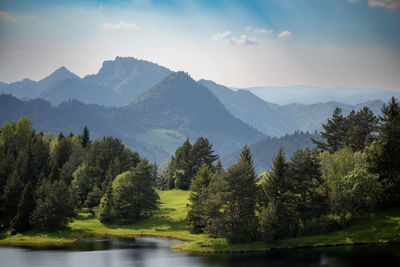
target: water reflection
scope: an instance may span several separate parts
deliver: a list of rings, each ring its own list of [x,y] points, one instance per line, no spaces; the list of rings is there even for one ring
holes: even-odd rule
[[[243,266],[247,267],[254,266],[400,266],[400,245],[347,247],[340,247],[286,250],[274,250],[261,254],[246,255],[228,254],[209,255],[184,253],[171,250],[169,248],[182,242],[181,241],[159,238],[93,238],[81,240],[76,243],[57,248],[35,249],[0,247],[0,266],[24,267],[29,266],[51,266],[64,267],[94,266],[98,267],[107,266],[135,266],[139,267],[156,266],[170,267],[187,266],[195,267],[212,266],[218,267],[223,266]]]

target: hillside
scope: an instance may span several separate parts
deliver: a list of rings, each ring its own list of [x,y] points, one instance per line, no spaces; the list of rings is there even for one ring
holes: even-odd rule
[[[154,132],[154,127],[176,131],[192,140],[200,136],[206,136],[215,147],[220,154],[225,154],[232,150],[234,147],[239,148],[247,143],[252,143],[266,136],[257,131],[233,116],[227,111],[222,103],[206,88],[198,84],[187,74],[183,72],[178,72],[171,75],[138,97],[130,104],[124,108],[133,114],[143,114],[143,122],[150,126],[150,130]]]
[[[287,160],[289,160],[293,152],[299,149],[303,149],[307,147],[315,147],[311,140],[311,137],[318,140],[320,138],[317,133],[311,134],[307,132],[306,133],[300,132],[296,132],[293,134],[284,136],[279,138],[275,137],[273,138],[269,137],[249,146],[253,157],[253,161],[257,175],[258,174],[270,169],[272,165],[272,160],[276,155],[281,146],[284,148]],[[225,168],[229,167],[237,161],[240,155],[240,149],[232,154],[222,157],[222,163]]]
[[[205,136],[213,143],[217,153],[224,155],[231,153],[239,149],[246,143],[253,143],[266,137],[266,136],[232,116],[209,90],[199,85],[185,73],[173,73],[155,86],[149,89],[133,102],[125,107],[105,107],[97,105],[80,103],[76,100],[65,102],[57,106],[51,106],[49,102],[39,99],[23,101],[9,95],[0,95],[0,122],[16,120],[23,116],[27,116],[31,118],[37,130],[46,132],[50,131],[67,133],[72,132],[81,132],[85,124],[89,127],[92,138],[100,138],[106,135],[111,135],[119,138],[132,149],[137,150],[151,161],[156,161],[160,164],[175,151],[178,146],[188,137],[193,141],[198,137]]]
[[[243,90],[234,91],[222,85],[216,84],[215,82],[206,80],[200,80],[198,83],[208,88],[224,105],[229,112],[230,112],[236,117],[247,123],[253,127],[269,136],[281,136],[292,132],[297,128],[295,121],[281,112],[280,106],[265,101],[256,96],[249,91]]]
[[[269,136],[274,136],[278,137],[293,133],[298,130],[312,132],[322,130],[322,125],[332,114],[334,109],[337,107],[341,108],[344,115],[349,113],[354,109],[356,111],[367,105],[376,115],[381,115],[381,108],[384,103],[380,100],[372,100],[354,105],[331,101],[329,102],[309,104],[298,104],[278,105],[263,100],[251,92],[246,90],[239,90],[235,91],[224,86],[215,83],[211,81],[201,80],[198,83],[208,88],[225,106],[235,117],[240,119],[253,127]],[[297,98],[300,103],[307,94],[305,90],[305,96]]]

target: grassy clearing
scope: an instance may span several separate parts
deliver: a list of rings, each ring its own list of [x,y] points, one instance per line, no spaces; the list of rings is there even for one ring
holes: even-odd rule
[[[9,232],[0,232],[0,245],[33,246],[62,244],[72,242],[79,238],[99,235],[104,236],[151,236],[168,237],[188,241],[173,248],[178,250],[202,252],[218,252],[264,250],[270,248],[332,245],[366,243],[377,243],[391,241],[400,241],[400,209],[391,210],[357,220],[350,226],[340,231],[324,235],[305,237],[267,243],[260,242],[256,243],[232,245],[227,243],[225,239],[212,239],[203,234],[199,235],[192,234],[187,231],[185,218],[187,210],[189,192],[180,190],[159,191],[161,200],[160,209],[154,213],[154,217],[129,225],[102,224],[89,213],[81,213],[75,221],[69,224],[67,228],[51,233],[32,231],[22,234],[11,236]]]

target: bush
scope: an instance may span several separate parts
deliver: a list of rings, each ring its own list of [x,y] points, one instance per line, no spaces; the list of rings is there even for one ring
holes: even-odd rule
[[[331,214],[323,215],[319,217],[315,217],[305,222],[300,222],[299,229],[299,235],[304,236],[322,234],[338,230],[349,224],[352,220],[352,214],[347,213],[341,216],[335,214]]]

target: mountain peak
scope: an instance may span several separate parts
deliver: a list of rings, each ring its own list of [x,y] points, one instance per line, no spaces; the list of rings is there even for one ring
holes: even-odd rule
[[[48,76],[38,82],[45,87],[49,86],[52,84],[61,80],[68,79],[80,79],[78,76],[69,71],[66,67],[62,66],[56,70]]]

